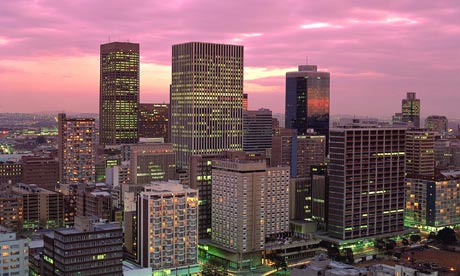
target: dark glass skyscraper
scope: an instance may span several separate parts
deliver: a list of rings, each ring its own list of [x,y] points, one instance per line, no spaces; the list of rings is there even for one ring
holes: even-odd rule
[[[285,119],[286,128],[296,129],[299,135],[307,135],[307,129],[313,129],[319,134],[324,135],[328,135],[329,127],[329,112],[330,106],[329,102],[330,96],[330,72],[317,72],[317,65],[301,65],[298,72],[286,72],[286,98]]]
[[[99,129],[100,133],[100,144],[111,145],[138,142],[138,118],[139,96],[139,44],[135,43],[121,42],[114,42],[101,45],[100,60],[100,125]]]

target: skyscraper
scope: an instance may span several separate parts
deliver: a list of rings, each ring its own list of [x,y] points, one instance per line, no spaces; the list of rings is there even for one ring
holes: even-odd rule
[[[100,122],[100,144],[109,145],[138,142],[138,119],[139,97],[139,44],[135,43],[121,42],[114,42],[106,44],[102,44],[100,51],[100,104],[99,108]]]
[[[423,175],[428,176],[434,176],[435,168],[435,157],[434,153],[435,137],[436,133],[434,131],[422,130],[415,130],[408,130],[406,133],[406,173],[412,177],[417,176]]]
[[[220,153],[225,150],[242,150],[242,143],[243,75],[243,46],[195,42],[172,45],[172,81],[170,94],[171,100],[171,136],[174,149],[177,153],[177,164],[179,169],[187,169],[191,155]]]
[[[61,184],[82,183],[94,181],[95,179],[96,138],[95,129],[95,118],[67,118],[65,114],[59,114],[58,118],[59,131],[58,142],[59,168],[59,178]]]
[[[407,92],[406,99],[402,99],[402,118],[403,122],[408,123],[412,123],[414,128],[420,128],[420,100],[416,98],[416,93],[414,92]]]
[[[330,80],[330,72],[317,72],[317,65],[300,65],[298,72],[286,72],[286,93],[285,122],[286,128],[296,129],[299,135],[306,135],[308,129],[312,129],[319,134],[328,136],[329,126],[329,118]]]
[[[272,119],[272,111],[268,109],[261,109],[257,110],[243,110],[243,150],[246,151],[264,151],[264,150],[272,147],[272,134],[273,130]]]
[[[329,235],[342,240],[346,240],[396,232],[403,230],[404,208],[405,170],[405,128],[370,128],[358,127],[356,128],[339,128],[331,130],[330,135],[329,198],[329,212],[328,227]]]
[[[137,208],[138,242],[138,260],[142,267],[151,267],[154,271],[154,275],[163,275],[160,270],[166,270],[170,271],[171,275],[190,275],[199,271],[198,258],[198,191],[190,188],[186,188],[177,181],[170,181],[166,182],[153,182],[153,184],[145,186],[142,192],[138,194]]]

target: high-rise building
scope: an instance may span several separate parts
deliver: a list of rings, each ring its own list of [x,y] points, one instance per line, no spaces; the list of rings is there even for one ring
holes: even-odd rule
[[[359,238],[401,231],[403,230],[404,207],[405,147],[405,128],[359,128],[340,128],[332,129],[330,133],[329,193],[329,207],[328,230],[330,236],[343,240]]]
[[[306,135],[308,129],[312,129],[319,134],[328,137],[329,128],[330,98],[330,73],[317,71],[317,65],[300,65],[298,72],[286,72],[286,97],[285,120],[285,127],[297,130],[299,135]]]
[[[426,231],[432,231],[436,232],[445,227],[457,227],[460,223],[460,198],[454,195],[460,195],[460,173],[457,170],[453,175],[449,175],[451,171],[444,175],[442,173],[435,176],[416,176],[406,178],[406,193],[405,216],[405,225],[408,227],[416,227],[421,228]]]
[[[131,167],[130,171],[131,179],[131,183],[136,184],[148,184],[154,181],[171,180],[176,179],[176,156],[173,150],[172,144],[154,143],[142,143],[135,145],[131,145],[130,160]]]
[[[272,147],[272,134],[273,130],[272,119],[272,114],[271,110],[267,109],[261,109],[257,110],[247,110],[243,111],[243,150],[246,151],[264,151],[264,150]]]
[[[192,156],[189,171],[189,181],[190,187],[199,191],[199,213],[198,211],[199,221],[198,225],[199,229],[199,239],[207,238],[211,238],[212,224],[212,160],[225,159],[227,154],[221,153],[222,154],[196,155]]]
[[[325,163],[326,153],[326,136],[322,135],[308,134],[310,135],[305,135],[294,137],[292,145],[291,174],[292,177],[297,177],[301,178],[310,176],[310,170],[311,166],[316,165],[320,165]]]
[[[119,276],[123,275],[122,268],[122,264],[123,252],[122,248],[123,242],[123,233],[122,229],[118,223],[100,223],[98,218],[79,217],[75,217],[75,227],[56,229],[51,233],[44,236],[44,247],[42,261],[44,275],[94,275]]]
[[[112,196],[110,192],[110,188],[103,183],[88,183],[90,184],[85,184],[78,187],[76,199],[76,216],[83,217],[95,217],[109,221],[114,221],[113,205],[113,201]]]
[[[13,194],[9,191],[4,191],[0,193],[0,225],[9,229],[16,232],[20,232],[22,230],[23,216],[23,199],[21,195]]]
[[[267,168],[264,156],[254,156],[242,152],[242,154],[236,153],[227,160],[212,160],[212,241],[230,253],[229,258],[235,267],[244,269],[259,264],[261,251],[265,245],[265,240],[268,236],[283,233],[289,231],[289,180],[290,176],[289,167],[275,167]]]
[[[164,270],[168,270],[175,275],[190,275],[199,271],[198,258],[198,191],[190,188],[186,188],[177,181],[170,181],[168,182],[155,182],[144,187],[143,191],[139,193],[137,203],[137,214],[138,235],[137,240],[139,264],[144,267],[152,267],[154,273]]]
[[[65,114],[58,114],[59,134],[58,138],[59,172],[60,184],[81,183],[91,182],[95,180],[96,139],[95,119],[91,118],[67,118]]]
[[[243,46],[195,42],[191,42],[172,46],[172,81],[170,94],[171,100],[171,137],[174,149],[177,153],[177,161],[178,169],[187,169],[189,164],[191,155],[200,154],[213,154],[228,150],[243,150],[243,126],[242,121],[243,99]]]
[[[138,126],[139,138],[163,138],[166,143],[170,142],[169,134],[169,130],[170,104],[141,103],[140,103],[139,108],[139,122]]]
[[[436,132],[420,129],[413,129],[406,132],[406,174],[414,176],[415,175],[421,175],[432,176],[434,175],[435,161],[434,149]]]
[[[402,99],[402,121],[406,123],[413,124],[414,129],[415,128],[420,128],[420,99],[416,99],[416,93],[414,92],[407,92],[406,99]]]
[[[428,116],[425,120],[425,125],[424,127],[429,130],[434,131],[441,133],[444,133],[448,131],[448,121],[447,117],[443,116],[431,115],[433,116]]]
[[[1,231],[0,234],[0,261],[2,264],[2,275],[29,275],[29,267],[28,262],[29,252],[28,242],[26,238],[17,238],[16,233],[12,232],[5,232]]]
[[[273,136],[272,139],[271,164],[270,162],[270,166],[291,166],[293,157],[293,151],[292,149],[294,141],[297,136],[297,131],[292,129],[279,128],[279,134]]]
[[[23,169],[23,177],[22,182],[29,184],[35,184],[38,186],[48,190],[54,190],[57,185],[59,181],[59,162],[54,159],[50,157],[29,156],[22,157]]]
[[[140,73],[139,68],[139,44],[126,42],[110,42],[112,43],[102,44],[100,50],[100,91],[99,122],[100,144],[106,145],[138,143],[138,119],[139,97],[139,77]]]

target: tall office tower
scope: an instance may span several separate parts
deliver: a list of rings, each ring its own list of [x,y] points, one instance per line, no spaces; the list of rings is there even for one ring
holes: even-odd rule
[[[243,98],[243,46],[195,42],[191,42],[172,46],[172,82],[170,94],[171,100],[171,136],[174,149],[177,153],[177,161],[178,169],[188,169],[191,155],[202,154],[213,154],[228,150],[243,150],[243,127],[242,120]]]
[[[135,43],[121,42],[111,42],[113,43],[102,44],[100,50],[100,89],[99,124],[100,144],[106,145],[138,143],[138,119],[139,97],[139,77],[140,73],[139,68],[140,63],[139,54],[139,44]]]
[[[118,223],[99,223],[97,218],[75,217],[75,228],[67,228],[55,229],[52,233],[44,235],[44,247],[42,261],[44,275],[94,275],[119,276],[123,275],[122,269],[123,247],[123,232]]]
[[[435,137],[436,133],[432,131],[422,130],[418,130],[415,129],[406,131],[406,174],[414,176],[415,175],[419,175],[434,176],[435,159],[434,152]]]
[[[138,128],[139,134],[139,138],[163,138],[166,143],[170,142],[169,134],[169,130],[170,104],[141,103],[140,102],[139,108],[139,123]]]
[[[243,111],[243,151],[264,151],[265,149],[272,148],[272,114],[271,110],[267,109],[261,109],[257,110]]]
[[[280,131],[280,123],[278,119],[274,117],[272,119],[272,128],[273,130],[272,135],[274,136],[279,135]]]
[[[67,118],[65,114],[59,114],[58,117],[59,133],[58,140],[59,168],[60,166],[59,174],[60,184],[78,183],[83,183],[90,182],[95,180],[96,139],[95,119],[91,118]]]
[[[445,173],[442,172],[435,176],[416,176],[406,178],[406,194],[405,217],[405,225],[408,227],[416,227],[421,228],[426,231],[437,231],[445,227],[455,227],[460,224],[460,198],[454,195],[460,194],[460,171],[449,171]]]
[[[415,128],[420,128],[420,99],[415,98],[417,97],[415,92],[407,92],[406,99],[402,99],[402,118],[403,122],[413,124],[414,129]]]
[[[2,231],[0,234],[0,261],[2,264],[2,275],[29,275],[29,268],[28,261],[29,253],[28,240],[25,238],[18,238],[14,232],[6,232]]]
[[[57,192],[47,190],[38,187],[34,184],[17,183],[12,189],[13,194],[22,197],[23,222],[22,227],[24,231],[32,231],[41,228],[51,228],[62,227],[64,224],[64,200],[63,195]]]
[[[186,188],[177,181],[169,181],[167,182],[158,182],[144,187],[143,191],[139,193],[137,202],[138,248],[138,259],[142,267],[152,267],[154,274],[163,270],[168,270],[175,275],[190,275],[199,271],[198,258],[198,191],[190,188]]]
[[[136,184],[148,184],[153,181],[170,180],[177,179],[176,174],[176,156],[173,150],[172,144],[152,143],[143,143],[131,146],[130,158],[131,170],[130,168],[131,179],[131,183]]]
[[[243,95],[243,110],[248,110],[248,95],[249,94],[245,93]]]
[[[313,220],[318,222],[318,228],[326,229],[328,221],[328,210],[329,202],[328,204],[329,186],[329,178],[327,170],[327,165],[323,164],[324,165],[311,166],[310,178],[311,180],[311,217]]]
[[[360,128],[340,128],[332,129],[330,133],[329,198],[329,218],[328,231],[330,236],[344,240],[402,231],[404,227],[403,222],[404,211],[405,143],[405,128]]]
[[[296,136],[294,140],[293,138],[292,149],[291,172],[291,176],[300,178],[305,177],[310,177],[310,172],[311,166],[316,165],[320,165],[325,163],[326,153],[326,136],[322,135],[309,134],[309,135]]]
[[[429,130],[434,131],[441,133],[444,133],[448,131],[448,121],[447,117],[443,116],[431,115],[433,116],[428,116],[425,120],[425,128]]]
[[[36,184],[40,187],[49,190],[53,191],[57,185],[59,180],[59,162],[54,159],[50,157],[28,156],[22,157],[23,169],[23,178],[22,182],[29,184]]]
[[[189,181],[190,187],[199,191],[199,210],[198,214],[199,220],[198,226],[199,236],[200,239],[207,238],[211,238],[212,220],[212,160],[225,159],[227,154],[222,153],[220,154],[198,155],[191,156],[191,159],[189,173]]]
[[[289,180],[290,176],[289,167],[267,167],[264,154],[257,154],[241,152],[228,153],[228,160],[212,160],[212,240],[229,253],[230,258],[239,269],[249,265],[257,265],[260,259],[260,252],[264,247],[266,237],[289,231]],[[250,258],[252,263],[247,263]]]
[[[329,127],[329,120],[330,107],[329,103],[330,95],[330,72],[317,72],[317,65],[300,65],[298,72],[286,72],[286,97],[285,120],[285,127],[297,130],[299,135],[306,135],[308,129],[312,129],[321,135],[328,137]]]

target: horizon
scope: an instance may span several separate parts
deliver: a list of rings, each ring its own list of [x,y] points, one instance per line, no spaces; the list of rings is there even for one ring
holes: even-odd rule
[[[357,1],[352,5],[338,1],[329,1],[304,5],[294,0],[287,3],[271,1],[261,6],[251,1],[233,1],[229,3],[217,3],[210,1],[179,1],[172,3],[141,1],[126,8],[121,1],[105,6],[91,1],[82,6],[79,1],[62,1],[55,3],[46,0],[28,5],[23,3],[8,1],[0,3],[2,25],[0,39],[0,79],[3,85],[0,92],[7,100],[0,103],[0,112],[31,113],[60,108],[68,112],[98,113],[99,99],[99,48],[107,37],[111,41],[128,41],[140,44],[141,64],[140,102],[169,102],[169,87],[171,75],[171,46],[188,41],[205,41],[241,45],[245,46],[245,60],[244,93],[249,93],[249,109],[269,108],[275,113],[284,113],[285,73],[307,62],[331,73],[331,114],[351,114],[374,117],[391,116],[401,110],[401,101],[408,91],[415,91],[421,102],[421,116],[442,115],[452,118],[458,117],[456,104],[460,99],[458,73],[460,69],[460,57],[457,46],[460,42],[460,10],[455,8],[455,1],[406,3],[380,4]]]

